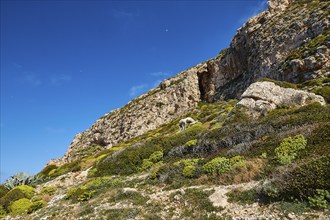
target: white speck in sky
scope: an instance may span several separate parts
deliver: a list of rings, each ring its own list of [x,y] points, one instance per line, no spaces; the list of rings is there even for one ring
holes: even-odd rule
[[[166,29],[165,28],[165,32],[168,32],[170,30]]]

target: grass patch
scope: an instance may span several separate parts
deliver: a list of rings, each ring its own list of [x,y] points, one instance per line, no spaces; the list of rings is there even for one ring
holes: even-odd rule
[[[198,189],[186,189],[183,195],[179,192],[172,193],[170,196],[170,200],[174,202],[174,201],[178,204],[180,204],[178,208],[180,209],[181,218],[202,219],[209,219],[213,212],[219,211],[222,209],[220,208],[214,207],[212,203],[208,197],[215,191],[209,190],[211,191],[205,191]]]
[[[228,202],[233,202],[241,204],[251,204],[257,202],[259,200],[257,191],[254,189],[242,191],[238,189],[234,189],[226,194],[227,197],[228,195]]]

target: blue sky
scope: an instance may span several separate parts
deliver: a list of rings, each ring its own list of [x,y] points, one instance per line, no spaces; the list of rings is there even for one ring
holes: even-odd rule
[[[179,72],[217,55],[220,50],[227,47],[236,31],[249,17],[266,8],[265,0],[223,1],[73,1],[57,1],[1,1],[1,163],[0,172],[1,182],[17,172],[22,171],[34,174],[41,170],[50,158],[62,157],[76,133],[86,130],[100,117],[111,110],[122,106],[135,97],[158,85],[161,80],[172,76]]]

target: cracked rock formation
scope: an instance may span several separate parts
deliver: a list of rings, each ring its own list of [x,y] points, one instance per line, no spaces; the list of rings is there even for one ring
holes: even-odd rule
[[[250,115],[254,117],[258,117],[264,115],[271,110],[281,106],[287,106],[298,105],[303,106],[309,104],[313,102],[318,102],[322,105],[325,105],[325,101],[323,97],[316,94],[290,88],[284,88],[274,84],[273,82],[257,82],[250,85],[247,90],[243,93],[241,101],[237,103],[237,106],[245,107]]]

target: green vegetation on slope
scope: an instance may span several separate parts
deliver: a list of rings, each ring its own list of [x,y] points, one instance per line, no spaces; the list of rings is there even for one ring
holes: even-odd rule
[[[46,182],[69,172],[76,172],[90,168],[87,181],[68,189],[62,189],[55,187],[42,187],[37,194],[31,186],[18,186],[9,191],[4,186],[0,186],[0,216],[32,213],[41,209],[60,191],[66,195],[63,201],[66,204],[80,204],[87,208],[79,214],[92,216],[93,211],[89,206],[94,206],[106,198],[107,202],[112,205],[119,203],[132,204],[126,208],[103,210],[103,214],[108,217],[121,218],[140,216],[158,219],[152,214],[163,210],[162,204],[151,204],[149,195],[155,188],[178,189],[182,187],[244,183],[254,180],[260,180],[265,183],[254,189],[229,193],[231,201],[246,203],[260,202],[265,204],[276,201],[280,202],[279,207],[286,206],[288,210],[305,210],[305,208],[325,209],[329,206],[330,152],[330,106],[313,103],[303,107],[295,106],[285,106],[272,111],[266,116],[259,119],[250,119],[242,109],[235,107],[236,100],[226,102],[200,103],[196,109],[182,117],[192,117],[199,122],[189,127],[184,131],[179,132],[178,119],[107,150],[100,151],[59,167],[52,165],[46,167],[37,175]],[[169,197],[169,201],[182,203],[180,216],[184,218],[217,218],[213,213],[221,210],[213,206],[207,197],[213,192],[196,189],[188,189],[182,194],[175,191]],[[322,88],[329,78],[322,78],[299,84],[292,84],[285,83],[286,87],[297,88],[311,88],[315,86]],[[135,175],[147,176],[146,180],[132,179]],[[167,216],[175,216],[174,210],[170,209]],[[184,201],[189,202],[189,207],[185,205]]]

